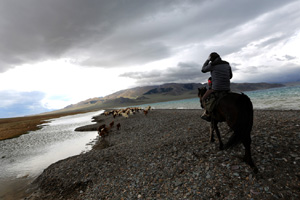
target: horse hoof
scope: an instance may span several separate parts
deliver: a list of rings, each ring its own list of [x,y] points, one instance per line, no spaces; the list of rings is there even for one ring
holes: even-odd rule
[[[259,171],[257,167],[253,167],[253,170],[254,174],[257,174]]]

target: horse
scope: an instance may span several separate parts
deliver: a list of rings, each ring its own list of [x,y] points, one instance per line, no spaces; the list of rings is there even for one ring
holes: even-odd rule
[[[249,97],[241,92],[241,94],[237,93],[230,92],[219,99],[214,109],[211,114],[210,135],[210,143],[214,142],[214,131],[216,132],[219,142],[219,149],[222,150],[231,148],[241,143],[245,146],[245,154],[243,159],[253,170],[257,174],[258,170],[253,161],[251,155],[251,138],[250,134],[252,130],[253,122],[253,106],[251,101]],[[218,122],[226,122],[229,127],[233,132],[228,141],[225,145],[223,145],[218,127]],[[206,86],[202,88],[198,88],[198,96],[200,99],[201,107],[204,108],[204,106],[202,103],[202,98],[206,91],[207,91]]]

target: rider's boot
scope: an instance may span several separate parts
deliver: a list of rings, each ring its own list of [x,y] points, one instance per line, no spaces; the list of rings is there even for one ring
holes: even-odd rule
[[[201,118],[209,122],[211,121],[211,117],[207,111],[205,109],[205,111],[201,116]]]

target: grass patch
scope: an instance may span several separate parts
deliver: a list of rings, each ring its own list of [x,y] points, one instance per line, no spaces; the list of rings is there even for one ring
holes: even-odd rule
[[[39,115],[22,117],[10,118],[1,118],[0,121],[0,140],[2,140],[14,138],[27,133],[30,131],[34,131],[40,129],[39,125],[43,124],[47,120],[64,116],[82,113],[84,112],[76,112],[74,113],[61,113],[57,114]]]

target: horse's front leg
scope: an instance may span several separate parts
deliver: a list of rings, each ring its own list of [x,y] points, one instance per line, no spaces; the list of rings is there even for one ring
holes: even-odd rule
[[[213,124],[214,128],[215,131],[216,129],[216,133],[219,141],[219,149],[222,150],[224,149],[224,147],[223,143],[221,139],[220,133],[217,124],[218,126],[218,122],[214,122]]]
[[[214,126],[212,121],[210,124],[210,143],[213,143],[215,141],[214,136]]]

